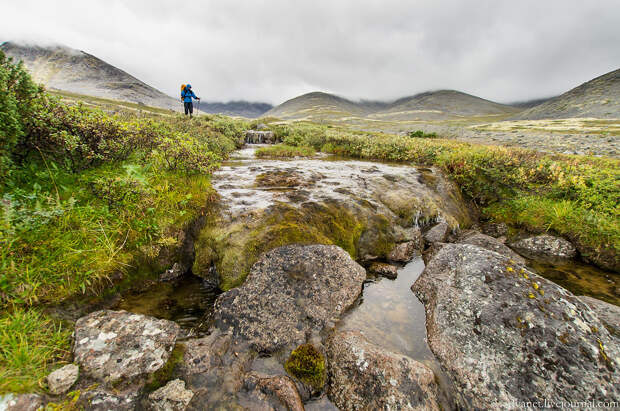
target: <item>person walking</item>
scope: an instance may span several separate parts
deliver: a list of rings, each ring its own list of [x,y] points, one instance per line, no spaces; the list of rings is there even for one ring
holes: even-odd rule
[[[192,98],[200,101],[200,98],[195,95],[191,87],[191,84],[187,84],[182,90],[181,94],[181,98],[184,104],[184,111],[187,116],[189,112],[190,119],[193,114],[193,105]]]

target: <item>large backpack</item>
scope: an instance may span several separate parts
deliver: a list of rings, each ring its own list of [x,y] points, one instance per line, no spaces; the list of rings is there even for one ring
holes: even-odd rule
[[[184,92],[186,88],[186,84],[182,84],[181,87],[181,99],[183,100],[185,96]]]

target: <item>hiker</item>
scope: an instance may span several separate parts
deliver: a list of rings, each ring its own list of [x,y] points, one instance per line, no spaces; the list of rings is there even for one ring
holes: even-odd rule
[[[184,103],[184,107],[185,115],[189,114],[191,119],[193,112],[193,107],[192,98],[199,100],[201,99],[196,96],[191,88],[191,84],[186,84],[188,85],[182,86],[181,98]]]

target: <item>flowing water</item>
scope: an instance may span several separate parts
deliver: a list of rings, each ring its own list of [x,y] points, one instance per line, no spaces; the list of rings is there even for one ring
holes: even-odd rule
[[[182,331],[180,340],[192,337],[200,337],[206,335],[209,326],[214,303],[218,293],[206,284],[203,280],[198,277],[189,274],[176,281],[156,284],[144,291],[124,295],[114,308],[174,321],[180,326]]]
[[[349,160],[335,160],[327,158],[280,160],[256,159],[253,147],[241,150],[214,175],[213,183],[231,217],[267,207],[281,201],[293,204],[331,199],[346,201],[354,197],[368,202],[372,208],[387,213],[391,212],[381,202],[381,191],[402,188],[442,201],[442,197],[427,186],[434,181],[432,171],[408,166]],[[336,326],[338,330],[356,330],[362,332],[369,341],[388,350],[408,356],[429,366],[436,374],[445,400],[450,397],[450,385],[429,348],[426,340],[425,313],[423,305],[409,289],[424,269],[423,259],[418,258],[399,269],[398,279],[370,278],[365,282],[362,294],[354,306],[343,317]],[[185,338],[204,335],[207,330],[216,294],[198,278],[188,275],[179,282],[160,284],[142,293],[124,296],[117,308],[175,321],[181,325]],[[618,305],[620,286],[617,275],[599,270],[589,265],[578,263],[563,265],[531,262],[532,267],[551,280],[556,282],[578,295],[587,294]],[[265,358],[259,366],[263,372],[284,373],[282,358]],[[257,184],[257,177],[278,174],[285,175],[280,184],[263,185]],[[307,403],[308,409],[335,409],[326,397]]]

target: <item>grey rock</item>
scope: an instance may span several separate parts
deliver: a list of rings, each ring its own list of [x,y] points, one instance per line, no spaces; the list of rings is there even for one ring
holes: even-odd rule
[[[75,330],[74,356],[83,373],[99,382],[113,382],[123,379],[128,379],[155,372],[166,363],[173,348],[180,328],[176,323],[147,316],[121,311],[102,310],[94,312],[77,320]]]
[[[576,253],[575,247],[568,241],[562,238],[553,236],[546,234],[536,236],[523,239],[510,244],[513,248],[527,255],[532,257],[568,259],[575,257]]]
[[[179,368],[180,375],[186,378],[196,374],[204,373],[212,369],[223,365],[223,356],[230,349],[231,337],[229,334],[224,334],[214,331],[208,336],[201,338],[187,341],[180,343],[184,348],[184,352],[183,361]]]
[[[518,264],[526,264],[525,259],[497,239],[487,235],[475,232],[459,240],[459,243],[476,245],[483,248],[493,251],[508,257]]]
[[[398,274],[397,269],[399,269],[395,266],[390,264],[376,262],[371,264],[368,270],[371,273],[376,275],[383,276],[392,279],[396,279]]]
[[[164,386],[151,393],[148,397],[149,401],[149,409],[155,411],[184,411],[187,407],[194,395],[192,391],[185,388],[185,382],[179,379],[171,380]]]
[[[513,404],[509,409],[517,408],[515,401],[530,401],[543,398],[556,401],[569,401],[579,397],[585,400],[603,400],[620,396],[619,353],[617,344],[591,309],[565,289],[537,275],[526,267],[511,263],[509,258],[477,246],[466,244],[445,244],[434,257],[411,289],[425,305],[429,346],[454,384],[458,404],[465,409],[479,408],[483,409],[496,408],[498,403]]]
[[[36,411],[40,409],[44,406],[45,402],[43,397],[39,395],[35,394],[22,394],[11,399],[7,402],[7,406],[6,411]]]
[[[54,371],[47,376],[48,387],[50,392],[54,395],[59,395],[68,391],[77,380],[79,375],[79,367],[73,364],[68,364]]]
[[[482,230],[484,234],[497,238],[497,237],[501,237],[507,235],[508,231],[508,226],[504,223],[487,223],[482,226]]]
[[[620,307],[592,297],[586,296],[580,296],[579,298],[595,312],[600,320],[605,325],[612,335],[620,338]]]
[[[410,241],[398,244],[397,244],[388,255],[388,260],[396,262],[401,262],[405,263],[411,261],[415,256],[420,254],[419,244],[415,241]]]
[[[438,389],[433,371],[424,365],[406,356],[390,352],[367,341],[358,331],[345,331],[334,335],[328,342],[328,395],[335,405],[342,410],[372,409],[397,410],[404,409],[439,410]]]
[[[424,240],[428,243],[444,242],[446,240],[449,230],[448,224],[444,222],[440,222],[434,226],[424,234]]]
[[[292,245],[277,248],[263,254],[253,266],[244,284],[223,294],[216,300],[214,316],[216,327],[224,332],[231,330],[235,340],[248,342],[254,351],[269,353],[287,346],[296,346],[306,342],[306,336],[314,332],[318,332],[331,320],[337,318],[354,302],[361,292],[361,287],[365,277],[365,270],[358,264],[339,246],[313,245],[306,246]]]

